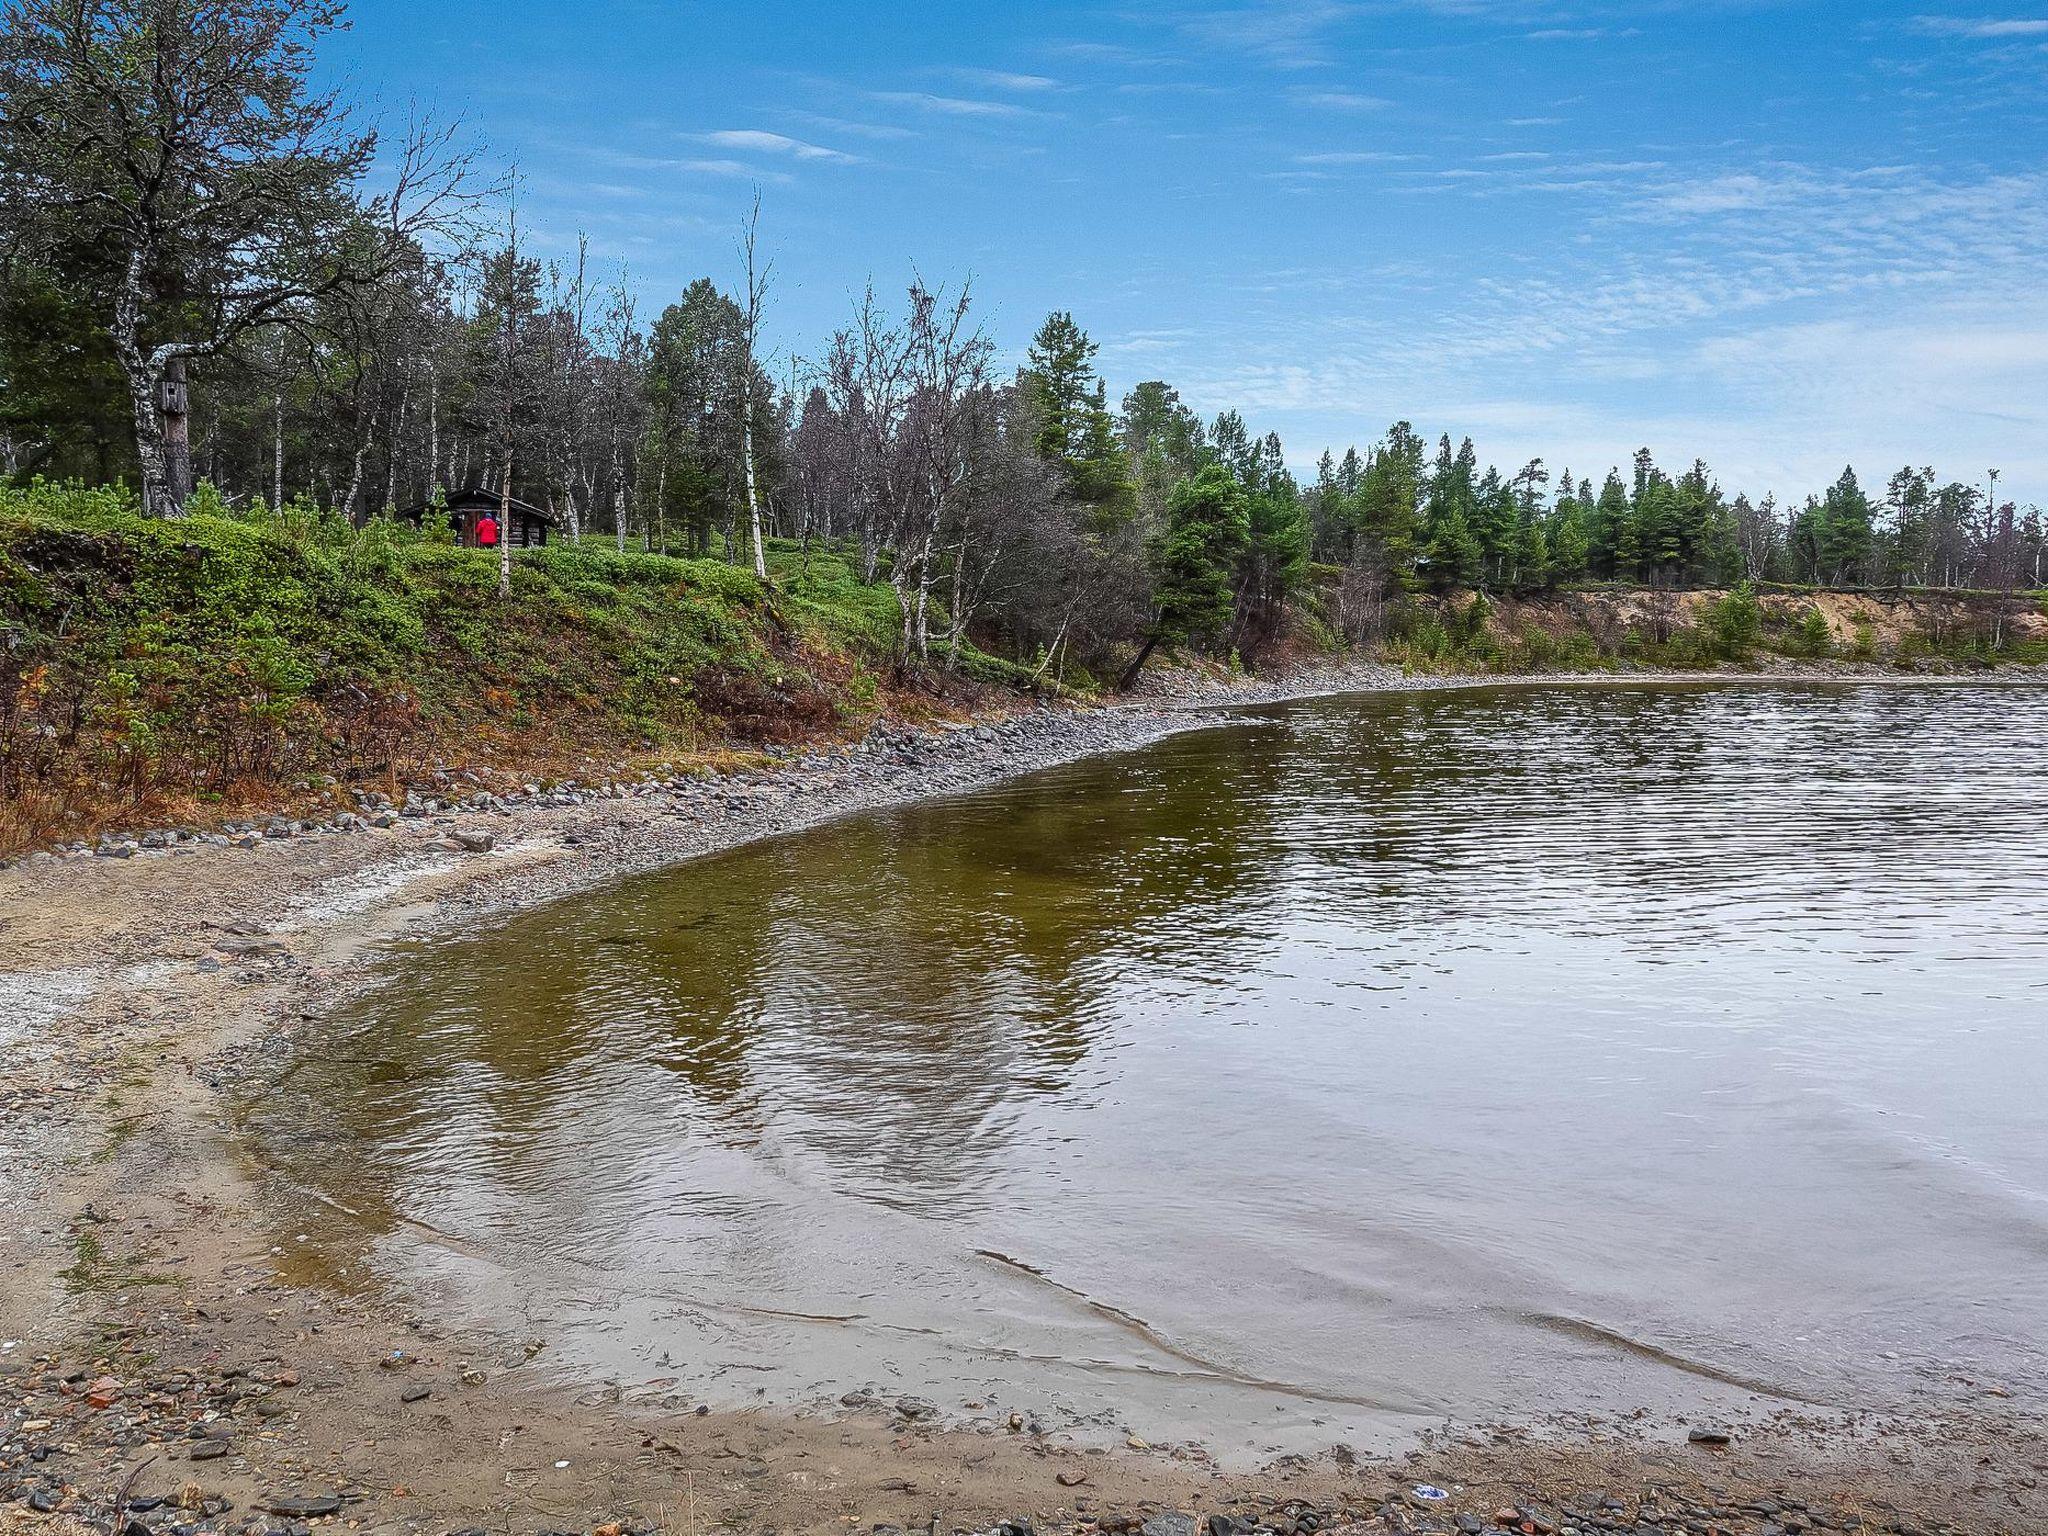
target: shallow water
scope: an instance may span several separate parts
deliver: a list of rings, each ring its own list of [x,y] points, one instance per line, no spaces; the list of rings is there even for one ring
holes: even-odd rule
[[[1887,1408],[2005,1389],[2019,1406],[2048,1407],[2048,691],[2028,687],[1612,686],[1480,689],[1309,702],[963,797],[849,820],[537,909],[480,938],[409,944],[253,1118],[282,1185],[297,1270],[384,1274],[546,1341],[544,1361],[723,1402],[828,1400],[863,1384],[1252,1449],[1389,1438],[1431,1423],[1792,1401]]]

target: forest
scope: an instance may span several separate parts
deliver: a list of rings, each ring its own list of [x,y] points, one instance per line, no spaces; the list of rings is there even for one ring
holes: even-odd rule
[[[544,507],[568,543],[736,562],[767,578],[769,545],[825,550],[892,593],[902,662],[955,666],[967,645],[1033,667],[1049,659],[1128,676],[1161,643],[1257,661],[1312,586],[1329,629],[1358,644],[1384,635],[1411,594],[1465,589],[1515,594],[1600,582],[1678,589],[1756,582],[1831,588],[2035,590],[2048,578],[2043,518],[1983,485],[1911,464],[1867,483],[1853,470],[1796,501],[1727,493],[1703,461],[1667,469],[1646,449],[1605,472],[1483,464],[1473,440],[1396,421],[1373,443],[1322,452],[1312,473],[1297,473],[1280,439],[1228,408],[1204,418],[1164,379],[1111,392],[1089,334],[1071,313],[1048,315],[1018,360],[979,322],[970,281],[870,283],[841,328],[800,355],[763,348],[776,297],[762,206],[734,207],[734,240],[683,293],[651,297],[580,249],[567,259],[534,254],[519,228],[517,178],[478,161],[449,124],[362,125],[351,103],[314,86],[316,51],[343,13],[325,0],[15,0],[0,36],[0,463],[9,483],[125,487],[149,518],[209,514],[355,531],[475,487]]]

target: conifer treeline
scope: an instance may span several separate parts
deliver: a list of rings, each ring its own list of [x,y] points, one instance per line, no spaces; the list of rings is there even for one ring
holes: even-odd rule
[[[2041,515],[1911,466],[1873,497],[1851,472],[1798,504],[1726,496],[1704,464],[1667,474],[1644,452],[1595,481],[1533,461],[1510,473],[1481,465],[1471,440],[1429,442],[1404,421],[1297,483],[1278,440],[1227,410],[1204,423],[1165,381],[1140,382],[1113,405],[1090,338],[1063,312],[1039,328],[1021,369],[999,369],[964,288],[948,294],[913,283],[900,307],[868,294],[842,329],[801,357],[766,367],[756,351],[761,291],[700,278],[644,325],[629,282],[594,280],[586,257],[539,261],[434,131],[416,126],[400,149],[397,187],[367,191],[378,142],[306,83],[314,46],[339,9],[291,0],[11,0],[0,32],[0,468],[9,476],[141,481],[150,510],[175,513],[198,480],[235,506],[305,499],[355,524],[468,487],[510,488],[554,514],[568,537],[739,560],[753,500],[771,536],[845,542],[867,575],[897,588],[906,653],[957,655],[965,634],[1019,657],[1142,655],[1166,639],[1256,655],[1321,565],[1339,625],[1363,636],[1409,591],[1614,581],[1676,588],[1766,579],[1829,586],[2039,587],[2048,576]]]

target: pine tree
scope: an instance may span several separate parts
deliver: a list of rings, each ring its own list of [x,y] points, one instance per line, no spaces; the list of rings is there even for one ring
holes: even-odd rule
[[[1586,503],[1576,496],[1562,500],[1550,536],[1551,571],[1556,581],[1566,583],[1582,580],[1587,573],[1591,552]]]
[[[1461,507],[1452,502],[1436,519],[1424,558],[1424,574],[1431,585],[1439,589],[1470,586],[1479,581],[1483,552],[1478,540],[1471,530]]]
[[[1076,323],[1070,311],[1054,311],[1041,325],[1030,345],[1022,381],[1025,393],[1037,415],[1036,444],[1040,456],[1048,462],[1069,463],[1082,456],[1087,416],[1092,403],[1095,380],[1093,360],[1099,348]]]
[[[1825,495],[1825,534],[1821,547],[1821,564],[1828,574],[1826,579],[1837,584],[1847,584],[1858,580],[1871,553],[1874,541],[1872,508],[1868,498],[1861,489],[1852,466],[1847,468]]]
[[[1801,581],[1813,585],[1823,584],[1828,578],[1825,569],[1830,543],[1827,507],[1819,498],[1809,495],[1803,508],[1794,518],[1791,525],[1790,544],[1796,573]]]
[[[1895,473],[1888,486],[1885,503],[1890,518],[1883,542],[1885,576],[1899,587],[1925,582],[1932,551],[1935,474],[1932,468],[1916,469],[1910,465]]]
[[[1198,646],[1218,642],[1231,630],[1235,617],[1234,584],[1238,566],[1251,542],[1251,520],[1246,492],[1234,475],[1220,465],[1210,465],[1178,484],[1168,498],[1166,527],[1153,546],[1152,559],[1157,615],[1154,640]]]
[[[1611,469],[1593,508],[1589,530],[1592,570],[1597,577],[1609,580],[1632,578],[1636,574],[1637,544],[1629,495],[1617,469]]]
[[[1296,484],[1284,466],[1279,437],[1269,434],[1261,445],[1258,469],[1246,499],[1248,538],[1239,575],[1240,609],[1237,630],[1246,658],[1281,631],[1287,602],[1306,583],[1309,560],[1308,522]]]
[[[1045,320],[1031,343],[1018,385],[1036,422],[1034,442],[1040,458],[1062,470],[1069,496],[1089,508],[1093,532],[1102,537],[1131,516],[1137,507],[1137,489],[1131,478],[1131,463],[1107,404],[1106,388],[1092,365],[1098,348],[1066,311],[1056,311]]]
[[[1482,578],[1491,585],[1498,585],[1506,582],[1516,546],[1518,510],[1513,491],[1494,468],[1489,467],[1476,486],[1471,531],[1480,549]]]
[[[1396,422],[1372,458],[1357,496],[1357,522],[1359,535],[1371,556],[1380,562],[1391,581],[1404,582],[1412,573],[1422,535],[1421,504],[1425,446],[1408,422]]]

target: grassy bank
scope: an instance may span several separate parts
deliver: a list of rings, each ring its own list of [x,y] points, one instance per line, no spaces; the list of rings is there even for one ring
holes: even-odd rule
[[[509,600],[498,597],[497,558],[381,520],[361,530],[298,508],[240,516],[218,507],[173,523],[147,519],[119,492],[38,486],[0,492],[0,854],[36,840],[84,835],[110,818],[205,821],[223,807],[313,795],[347,782],[397,781],[465,763],[564,774],[643,751],[688,752],[716,744],[785,742],[846,727],[881,706],[890,688],[897,605],[887,585],[863,583],[838,555],[778,547],[770,584],[726,563],[616,550],[595,541],[518,553]],[[1016,681],[1014,669],[969,651],[954,688]]]
[[[896,668],[897,598],[832,550],[773,547],[768,584],[730,563],[618,551],[600,539],[517,554],[510,598],[499,597],[497,557],[382,519],[360,530],[304,507],[237,513],[214,502],[176,523],[146,519],[120,491],[40,486],[0,490],[0,856],[117,827],[216,822],[239,811],[300,806],[470,768],[526,778],[592,778],[643,753],[673,756],[846,734],[882,711],[916,711],[936,692],[965,703],[989,689],[1028,686],[1029,673],[967,647],[956,674],[910,678]],[[1490,597],[1469,593],[1407,597],[1383,609],[1373,648],[1417,673],[1496,674],[1767,665],[1780,658],[1931,670],[2048,661],[2048,623],[2037,595],[1657,592],[1596,588]],[[1327,572],[1297,611],[1289,651],[1337,650],[1338,572]]]

